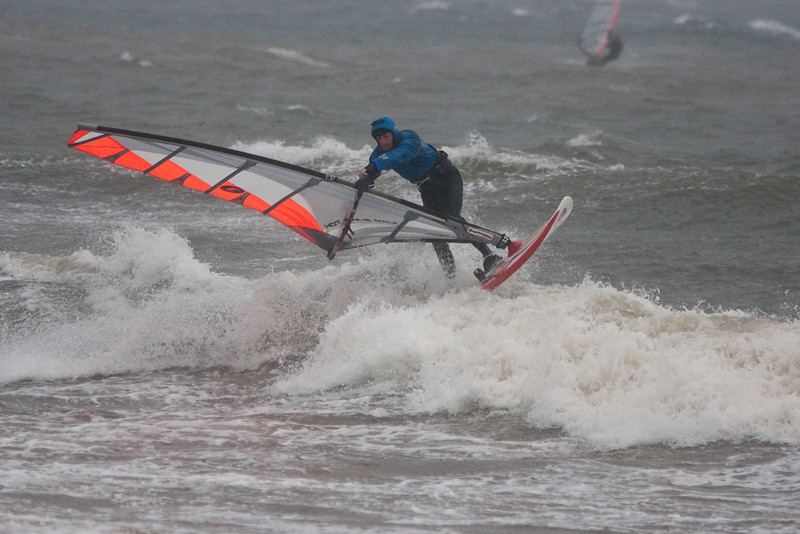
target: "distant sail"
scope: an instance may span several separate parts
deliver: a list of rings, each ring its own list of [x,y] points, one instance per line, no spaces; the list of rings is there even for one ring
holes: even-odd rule
[[[80,125],[68,141],[69,147],[131,170],[139,171],[150,176],[241,205],[273,218],[324,250],[330,251],[340,236],[342,221],[352,209],[356,190],[352,183],[292,164],[231,149],[170,137],[109,127]],[[498,245],[506,238],[502,234],[471,224],[459,218],[448,217],[412,203],[378,192],[368,192],[363,195],[349,232],[341,244],[340,250],[379,243],[419,241],[478,242]]]
[[[596,0],[591,14],[579,40],[579,45],[583,53],[589,58],[589,62],[596,64],[605,62],[608,54],[609,36],[617,26],[622,0]]]

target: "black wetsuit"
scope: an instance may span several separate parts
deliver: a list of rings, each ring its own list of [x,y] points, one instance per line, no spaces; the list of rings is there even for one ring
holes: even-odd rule
[[[617,59],[621,55],[623,48],[623,44],[622,40],[617,37],[609,41],[607,48],[607,52],[603,60],[603,64]]]
[[[448,158],[446,153],[422,141],[417,133],[411,130],[398,130],[393,119],[383,115],[371,123],[371,133],[376,142],[379,136],[388,133],[392,133],[392,147],[385,151],[378,142],[370,156],[370,164],[365,171],[372,167],[373,176],[367,174],[358,180],[369,180],[371,184],[383,171],[391,169],[416,186],[420,192],[424,206],[449,216],[460,217],[463,199],[463,180],[461,174]],[[455,262],[447,242],[435,242],[433,245],[440,263],[449,277],[453,276],[455,271]],[[484,243],[472,243],[484,255],[484,267],[487,266],[487,257],[498,259]]]
[[[461,173],[452,163],[445,152],[439,150],[439,157],[436,164],[418,186],[424,206],[451,216],[460,217],[463,203],[463,179]],[[455,271],[455,262],[447,242],[437,242],[433,245],[440,263],[445,271],[450,275]],[[491,251],[485,243],[472,243],[481,253],[485,257],[491,254]]]

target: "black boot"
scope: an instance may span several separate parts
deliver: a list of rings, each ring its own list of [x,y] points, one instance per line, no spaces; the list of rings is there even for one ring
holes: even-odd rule
[[[492,254],[484,257],[483,268],[484,272],[488,273],[502,260],[501,256],[496,254]]]

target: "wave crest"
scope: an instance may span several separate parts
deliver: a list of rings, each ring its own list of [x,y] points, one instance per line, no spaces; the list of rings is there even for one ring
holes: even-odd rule
[[[750,22],[750,27],[756,31],[770,35],[779,36],[788,36],[797,40],[800,40],[800,30],[784,24],[776,20],[762,19],[757,19]]]
[[[487,296],[475,290],[434,298],[423,306],[396,306],[388,304],[376,309],[357,305],[325,327],[319,346],[302,371],[279,384],[280,391],[297,393],[322,388],[382,383],[389,389],[408,388],[410,409],[422,412],[464,412],[477,407],[512,411],[524,416],[536,427],[558,427],[595,445],[610,448],[652,443],[695,445],[721,439],[732,440],[756,439],[775,442],[800,443],[800,400],[793,392],[800,388],[800,365],[797,354],[800,338],[796,323],[782,323],[737,312],[710,313],[666,309],[644,298],[588,281],[577,287],[524,285],[516,297]]]

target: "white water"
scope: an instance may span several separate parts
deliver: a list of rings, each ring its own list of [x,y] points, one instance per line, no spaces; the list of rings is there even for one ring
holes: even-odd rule
[[[750,22],[750,27],[755,30],[769,35],[778,36],[788,36],[794,38],[792,39],[800,40],[800,31],[796,28],[787,25],[775,20],[763,19],[757,19]]]
[[[374,146],[364,144],[361,148],[350,148],[343,142],[332,137],[323,136],[311,141],[310,146],[298,145],[288,145],[282,140],[267,140],[252,142],[236,142],[234,149],[263,155],[268,157],[301,165],[325,172],[352,172],[364,166]],[[562,174],[581,169],[591,168],[591,164],[586,162],[493,147],[479,132],[470,132],[462,144],[450,146],[446,145],[441,146],[457,165],[491,164],[503,170],[536,168]],[[594,139],[600,132],[578,137],[579,141],[571,140],[567,146],[593,146],[599,142]]]
[[[152,232],[134,228],[115,234],[112,248],[104,254],[81,250],[65,258],[9,253],[0,256],[0,275],[28,283],[24,299],[31,319],[0,345],[0,383],[27,379],[51,379],[154,370],[180,366],[199,369],[221,366],[249,370],[268,363],[280,369],[274,393],[303,395],[341,386],[403,396],[400,409],[407,414],[462,413],[478,408],[507,411],[523,417],[535,428],[556,427],[597,447],[612,448],[643,444],[697,445],[721,440],[800,444],[800,327],[796,321],[780,321],[735,311],[715,313],[668,309],[642,296],[586,280],[576,287],[535,285],[524,272],[494,293],[481,292],[465,272],[450,287],[441,276],[427,247],[409,247],[401,259],[391,253],[348,258],[348,262],[302,272],[280,272],[254,280],[219,274],[197,260],[185,239],[169,231]],[[63,302],[51,292],[52,287],[80,286],[84,311],[64,319]]]
[[[277,47],[270,47],[266,50],[272,55],[291,62],[295,62],[310,66],[326,68],[330,67],[329,63],[316,59],[312,58],[301,52],[296,50]]]

